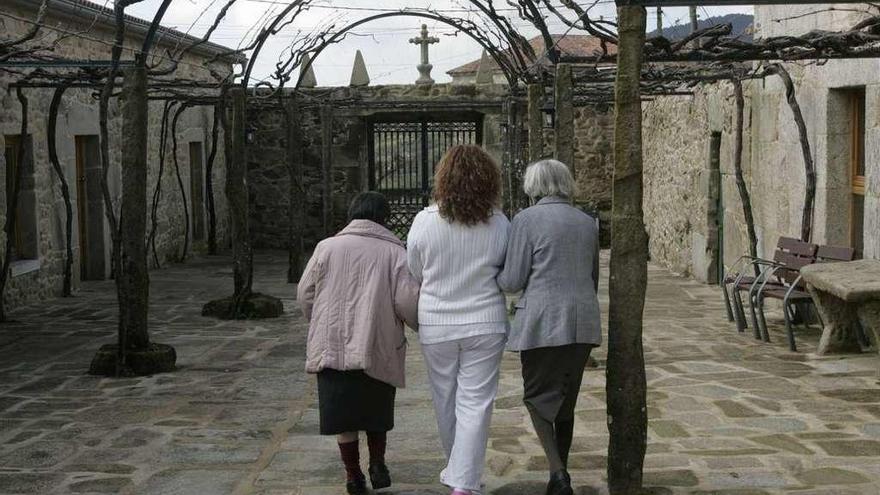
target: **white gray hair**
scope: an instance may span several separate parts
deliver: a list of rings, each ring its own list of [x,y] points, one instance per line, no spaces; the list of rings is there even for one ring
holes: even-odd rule
[[[536,198],[554,196],[559,196],[570,199],[574,196],[575,188],[574,180],[570,170],[564,163],[553,159],[546,159],[534,163],[528,167],[525,173],[523,183],[523,191],[531,198]]]

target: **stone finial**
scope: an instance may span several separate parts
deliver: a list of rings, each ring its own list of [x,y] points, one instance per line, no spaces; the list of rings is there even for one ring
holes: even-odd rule
[[[301,71],[305,70],[305,74],[301,78],[299,87],[303,88],[313,88],[317,87],[317,83],[316,78],[314,71],[312,67],[310,56],[306,52],[303,56],[300,69]]]
[[[429,52],[428,47],[432,44],[439,43],[439,39],[435,37],[430,37],[428,32],[427,25],[423,24],[421,27],[420,37],[412,38],[409,43],[420,45],[421,49],[421,63],[417,66],[420,76],[416,83],[418,85],[431,85],[435,82],[431,77],[431,71],[433,67],[429,62]]]
[[[484,49],[476,74],[476,78],[475,80],[476,84],[490,84],[494,82],[493,68],[491,65],[491,60],[487,52]]]
[[[357,50],[351,75],[350,86],[355,87],[367,87],[370,83],[370,79],[361,51]]]

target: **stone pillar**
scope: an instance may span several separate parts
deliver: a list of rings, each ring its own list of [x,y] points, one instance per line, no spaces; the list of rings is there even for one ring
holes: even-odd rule
[[[122,114],[123,119],[122,138],[121,180],[122,194],[120,213],[121,259],[121,273],[117,275],[121,280],[117,281],[127,294],[127,300],[120,310],[120,322],[125,333],[125,346],[127,350],[146,350],[150,344],[147,323],[149,300],[149,279],[147,265],[146,235],[147,215],[147,168],[148,118],[147,72],[145,67],[137,67],[124,70],[124,80]]]
[[[333,174],[332,151],[333,112],[332,107],[325,105],[320,108],[321,130],[322,193],[323,210],[322,208],[323,233],[324,237],[330,237],[333,226]]]
[[[285,104],[286,119],[287,163],[289,176],[288,199],[288,283],[298,282],[302,272],[302,261],[304,222],[303,216],[304,210],[304,195],[302,171],[303,167],[302,132],[300,125],[299,109],[294,98],[290,98]]]
[[[234,301],[240,301],[248,297],[251,289],[253,272],[252,259],[252,251],[249,233],[248,204],[249,200],[246,179],[247,166],[245,126],[246,118],[246,94],[244,88],[236,86],[228,90],[227,97],[230,105],[228,117],[227,140],[226,178],[225,189],[229,206],[231,235],[233,252]]]
[[[521,171],[522,157],[521,128],[520,124],[519,105],[515,99],[511,98],[508,107],[508,142],[509,158],[507,167],[509,192],[508,196],[509,200],[509,215],[511,219],[520,207],[521,185],[522,169]]]
[[[530,84],[528,87],[528,118],[529,126],[528,137],[529,141],[528,145],[529,153],[528,159],[531,164],[543,157],[543,118],[542,107],[544,96],[544,88],[542,84]]]
[[[646,12],[644,7],[622,6],[618,8],[619,38],[618,68],[615,85],[615,113],[612,233],[609,284],[608,356],[606,370],[607,420],[609,435],[607,478],[611,495],[638,493],[642,491],[643,469],[647,438],[646,378],[642,338],[643,330],[643,316],[647,279],[648,239],[644,223],[643,194],[642,113],[639,86],[646,26]]]
[[[570,64],[562,63],[557,65],[555,81],[555,107],[556,111],[555,154],[556,159],[568,165],[575,177],[574,156],[574,118],[573,93],[572,68]]]

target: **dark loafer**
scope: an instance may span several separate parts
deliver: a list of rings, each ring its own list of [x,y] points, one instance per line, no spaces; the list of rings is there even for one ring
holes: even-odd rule
[[[546,493],[548,495],[573,495],[574,493],[571,484],[571,479],[568,473],[564,469],[551,474]]]
[[[348,495],[366,495],[368,494],[365,477],[351,481],[348,481],[346,485]]]
[[[384,463],[378,463],[369,465],[369,472],[372,488],[375,490],[386,488],[391,486],[391,480],[389,471],[387,467]]]

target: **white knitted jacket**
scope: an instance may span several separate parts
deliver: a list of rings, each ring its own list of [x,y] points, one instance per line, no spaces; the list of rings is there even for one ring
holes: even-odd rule
[[[496,211],[487,223],[471,226],[449,222],[441,216],[437,205],[432,205],[420,212],[415,218],[407,240],[407,257],[410,270],[414,277],[421,282],[421,289],[418,316],[420,325],[466,325],[507,321],[505,298],[496,281],[496,277],[503,267],[508,239],[509,221],[500,211]]]

